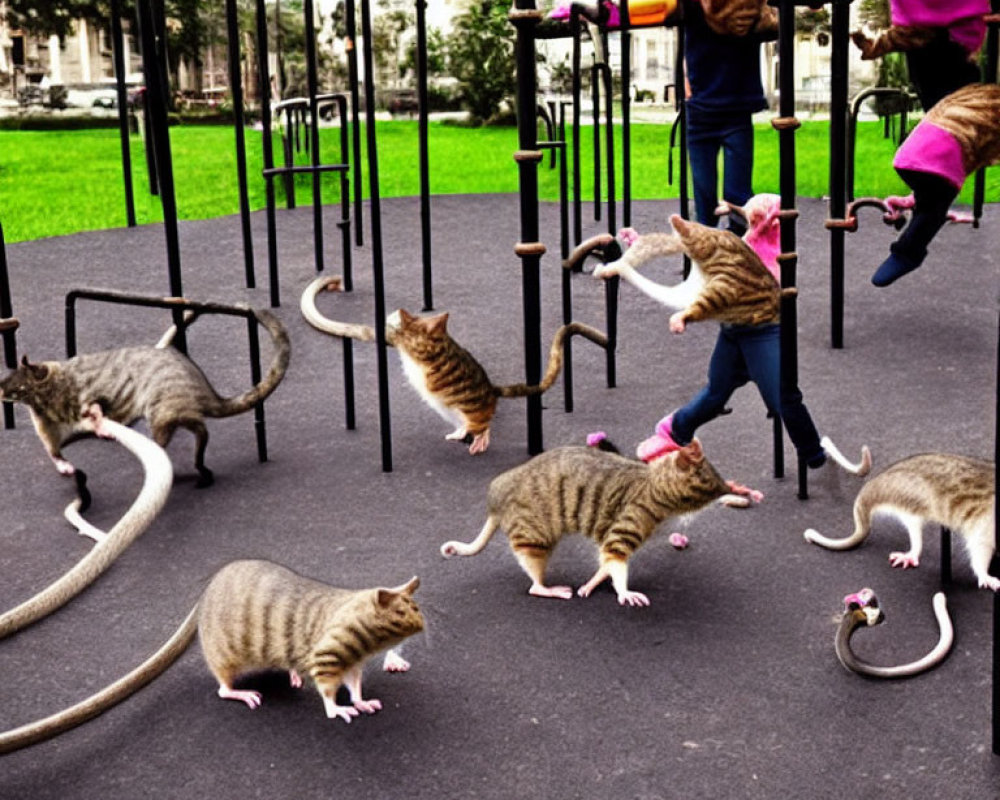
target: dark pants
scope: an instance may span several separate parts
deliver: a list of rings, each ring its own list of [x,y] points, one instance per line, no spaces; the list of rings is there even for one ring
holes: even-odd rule
[[[897,170],[900,176],[914,193],[915,204],[908,224],[891,248],[892,252],[905,257],[917,263],[921,263],[926,256],[928,246],[945,222],[951,205],[959,193],[953,185],[944,179],[932,174],[908,170]]]
[[[695,110],[687,108],[687,132],[688,154],[691,169],[697,222],[715,227],[717,223],[716,209],[718,205],[718,158],[720,150],[723,154],[723,199],[741,206],[752,196],[752,179],[754,148],[754,132],[750,113],[722,117],[700,114]],[[739,217],[730,214],[729,229],[738,235],[745,233],[745,226]]]
[[[919,99],[924,110],[928,110],[945,96],[970,83],[982,81],[980,68],[968,59],[968,53],[965,48],[950,39],[945,29],[939,29],[934,39],[927,46],[905,53],[909,76],[917,91]]]
[[[822,453],[819,434],[803,401],[802,392],[794,386],[782,396],[780,374],[780,324],[771,323],[763,325],[722,325],[708,368],[708,384],[687,404],[673,413],[672,435],[677,444],[689,444],[698,427],[720,415],[733,392],[750,381],[754,382],[768,410],[780,417],[799,455],[808,462]]]

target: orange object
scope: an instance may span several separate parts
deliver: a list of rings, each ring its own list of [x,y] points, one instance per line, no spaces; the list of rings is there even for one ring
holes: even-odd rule
[[[665,21],[667,17],[675,11],[677,6],[677,0],[631,0],[628,4],[629,17],[630,25],[634,26],[659,24]]]

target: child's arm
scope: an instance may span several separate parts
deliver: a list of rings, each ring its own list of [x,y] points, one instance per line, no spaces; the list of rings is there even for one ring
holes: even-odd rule
[[[872,60],[893,52],[902,52],[918,49],[927,45],[933,40],[936,32],[933,28],[909,26],[892,26],[874,39],[870,38],[860,30],[851,33],[852,40],[860,50],[863,60]]]

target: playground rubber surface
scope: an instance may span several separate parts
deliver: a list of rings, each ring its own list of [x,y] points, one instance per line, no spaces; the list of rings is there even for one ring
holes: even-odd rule
[[[180,430],[169,447],[176,480],[163,513],[105,574],[64,608],[0,643],[0,722],[5,730],[47,716],[88,696],[136,666],[174,632],[215,570],[234,558],[267,558],[339,587],[395,586],[418,574],[427,631],[404,644],[409,673],[382,673],[374,661],[365,672],[365,694],[382,699],[383,710],[348,723],[327,719],[313,689],[293,690],[281,674],[246,681],[264,693],[260,710],[219,699],[196,644],[152,684],[100,717],[55,739],[0,758],[0,796],[9,800],[176,798],[633,798],[986,798],[1000,788],[1000,760],[991,753],[992,595],[977,587],[957,540],[948,600],[957,638],[948,659],[925,675],[898,681],[867,680],[840,667],[832,643],[844,595],[870,585],[881,599],[887,622],[853,637],[859,655],[883,665],[915,660],[938,641],[930,598],[940,588],[940,536],[928,525],[919,569],[892,570],[887,553],[906,548],[905,531],[886,521],[854,552],[828,552],[802,540],[808,526],[838,537],[851,532],[851,503],[863,480],[829,465],[809,474],[808,499],[798,499],[795,454],[785,439],[785,477],[775,478],[771,423],[752,384],[733,395],[731,412],[698,431],[707,455],[723,475],[763,491],[764,502],[748,511],[713,507],[685,522],[669,522],[631,559],[630,586],[650,596],[649,608],[621,607],[607,584],[587,599],[536,599],[500,533],[478,557],[444,560],[438,548],[446,539],[472,539],[483,523],[486,486],[495,475],[528,459],[525,400],[501,398],[488,453],[474,457],[443,436],[451,430],[406,384],[395,352],[388,355],[392,470],[383,470],[375,345],[354,344],[357,428],[345,429],[343,346],[307,325],[297,308],[301,291],[315,275],[311,207],[278,211],[280,308],[293,344],[290,371],[266,405],[268,461],[258,462],[252,414],[208,422],[214,487],[195,489],[192,436]],[[844,348],[830,347],[829,235],[824,201],[802,199],[797,227],[799,383],[817,425],[853,460],[869,444],[877,469],[914,453],[937,450],[993,459],[997,382],[997,305],[1000,205],[987,205],[981,226],[949,225],[938,235],[925,266],[884,290],[868,283],[895,235],[874,210],[863,211],[858,232],[848,234]],[[603,430],[627,453],[703,385],[717,325],[693,323],[682,336],[667,332],[667,311],[625,284],[621,287],[615,387],[608,386],[604,352],[580,339],[573,346],[574,411],[566,413],[562,378],[544,398],[544,447],[583,443],[589,432]],[[524,380],[518,198],[512,195],[433,198],[433,308],[450,313],[449,329],[500,384]],[[7,250],[19,352],[34,360],[64,358],[64,295],[73,288],[108,289],[156,296],[169,294],[163,227],[151,225],[8,245]],[[0,608],[9,610],[63,574],[93,546],[61,518],[75,490],[49,463],[24,408],[17,408],[15,429],[1,431]],[[245,289],[239,218],[180,223],[183,292],[189,300],[269,305],[264,213],[253,214],[257,288]],[[139,463],[118,444],[90,439],[66,447],[66,456],[89,475],[92,523],[108,530],[134,499],[141,483]],[[418,200],[382,202],[386,309],[423,310]],[[189,352],[222,394],[238,394],[251,382],[244,321],[207,316],[188,330]],[[79,351],[155,342],[169,323],[169,312],[80,302],[77,323]],[[561,321],[558,208],[541,205],[543,350]],[[375,324],[368,208],[364,246],[354,248],[354,292],[318,298],[328,317]],[[581,585],[597,566],[594,546],[578,535],[561,543],[549,568],[550,582]],[[587,273],[572,279],[574,318],[604,329],[605,286]],[[641,231],[665,230],[676,202],[634,203],[631,223]],[[342,272],[335,206],[325,208],[326,273]],[[648,267],[654,280],[678,280],[677,259]],[[690,548],[675,552],[665,535],[677,529],[691,538]],[[585,236],[606,229],[587,204]],[[271,349],[262,330],[264,365]]]

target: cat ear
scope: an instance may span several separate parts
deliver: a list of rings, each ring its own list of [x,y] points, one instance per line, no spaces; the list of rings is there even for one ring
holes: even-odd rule
[[[37,380],[43,380],[47,378],[49,374],[49,368],[44,364],[33,364],[29,362],[27,357],[25,354],[22,358],[22,366],[28,371],[31,376]]]
[[[416,317],[404,309],[400,308],[397,311],[403,323],[408,323],[412,322]]]
[[[675,213],[670,218],[671,225],[677,233],[682,236],[686,235],[690,230],[690,223]]]
[[[393,602],[395,598],[401,595],[412,595],[419,586],[419,578],[415,575],[410,581],[398,587],[390,589],[380,587],[377,591],[377,604],[382,607],[387,607]]]
[[[428,332],[435,333],[443,333],[446,331],[447,323],[449,316],[449,312],[444,312],[440,314],[426,319],[426,325]]]
[[[678,453],[678,459],[694,464],[701,463],[704,459],[704,453],[700,442],[697,438],[693,438],[691,443],[681,448]]]

